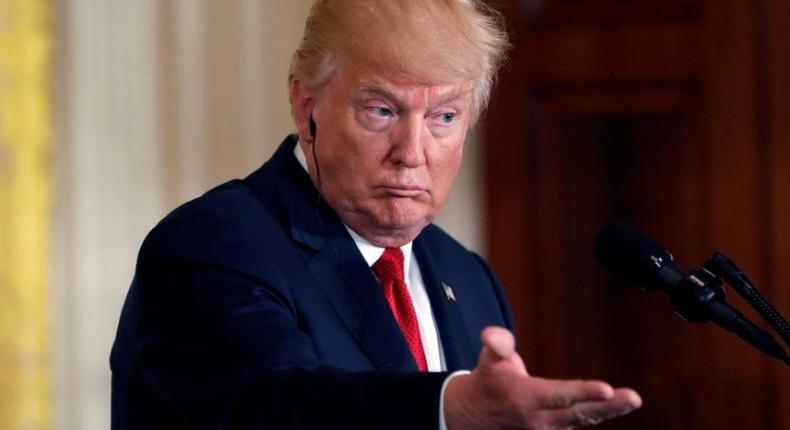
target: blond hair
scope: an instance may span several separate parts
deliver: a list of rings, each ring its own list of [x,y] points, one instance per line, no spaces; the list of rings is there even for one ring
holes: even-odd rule
[[[478,0],[316,0],[306,21],[303,40],[293,56],[289,74],[289,82],[296,79],[310,89],[319,89],[341,63],[369,65],[385,71],[400,72],[425,82],[438,83],[461,79],[473,80],[473,100],[476,117],[486,107],[497,71],[504,59],[509,44],[501,16]]]

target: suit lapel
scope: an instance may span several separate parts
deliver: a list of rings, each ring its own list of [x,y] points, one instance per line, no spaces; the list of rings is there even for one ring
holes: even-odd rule
[[[342,226],[342,230],[329,236],[327,244],[308,264],[335,309],[354,335],[361,346],[382,370],[406,372],[418,370],[416,364],[400,329],[397,324],[374,276],[370,268],[364,260],[356,245]],[[321,255],[321,260],[316,260],[317,255]]]
[[[253,188],[265,188],[273,182],[282,202],[284,215],[283,223],[290,228],[291,237],[306,250],[306,265],[338,316],[350,333],[379,369],[389,371],[416,371],[417,367],[406,342],[380,290],[379,284],[350,236],[335,213],[319,197],[309,177],[293,155],[296,139],[290,136],[280,147],[264,168],[260,169],[248,178]]]
[[[413,250],[418,261],[424,284],[427,291],[439,332],[447,370],[451,371],[475,368],[477,359],[476,354],[468,338],[470,334],[468,330],[462,313],[457,303],[452,286],[443,281],[442,269],[436,265],[428,245],[421,234],[414,241]],[[478,335],[474,333],[470,335]]]

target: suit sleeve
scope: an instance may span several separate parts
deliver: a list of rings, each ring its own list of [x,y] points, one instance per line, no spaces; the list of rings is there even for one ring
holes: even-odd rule
[[[205,246],[219,247],[210,252],[235,253],[242,244],[221,234],[207,243],[188,243],[206,236],[216,236],[217,221],[199,217],[181,225],[177,221],[153,233],[141,251],[136,277],[137,293],[127,305],[136,308],[136,354],[144,384],[185,427],[201,429],[303,429],[324,428],[435,429],[438,418],[440,388],[447,374],[399,374],[378,372],[354,373],[323,367],[313,349],[311,340],[299,327],[299,318],[287,289],[277,281],[276,268],[267,271],[272,275],[267,279],[205,257]],[[187,237],[177,251],[168,251],[176,237]]]

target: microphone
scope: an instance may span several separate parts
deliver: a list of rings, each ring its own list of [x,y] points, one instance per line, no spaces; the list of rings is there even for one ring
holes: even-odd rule
[[[598,261],[627,280],[636,283],[648,292],[659,290],[671,296],[674,312],[689,322],[701,322],[712,321],[740,337],[761,351],[790,365],[790,360],[782,347],[774,340],[772,336],[752,323],[739,311],[724,300],[724,291],[719,277],[714,273],[704,268],[689,274],[675,263],[672,255],[663,245],[624,222],[618,220],[606,226],[599,234],[595,242],[594,253]]]
[[[606,267],[619,274],[627,280],[638,284],[645,290],[665,289],[669,294],[677,288],[686,276],[684,271],[674,263],[673,257],[663,245],[643,234],[633,227],[619,220],[606,226],[599,234],[595,242],[594,253],[597,260]]]

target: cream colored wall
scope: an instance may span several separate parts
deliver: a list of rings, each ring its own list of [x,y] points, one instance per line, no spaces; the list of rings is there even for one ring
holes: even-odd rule
[[[264,161],[292,128],[287,99],[286,74],[291,53],[298,43],[309,4],[308,0],[56,0],[55,163],[55,213],[52,279],[56,428],[90,430],[109,427],[110,383],[108,357],[122,303],[133,272],[136,253],[147,231],[173,207],[228,179],[245,175]],[[460,178],[438,222],[474,250],[482,247],[478,154],[476,143],[469,142]]]

